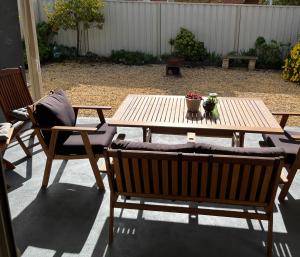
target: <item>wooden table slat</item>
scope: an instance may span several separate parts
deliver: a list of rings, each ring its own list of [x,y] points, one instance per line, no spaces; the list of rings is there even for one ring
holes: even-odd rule
[[[187,108],[184,96],[143,95],[128,95],[125,99],[113,117],[108,122],[110,125],[136,127],[151,128],[157,131],[162,130],[162,133],[166,133],[168,130],[173,133],[179,133],[187,131],[202,134],[214,132],[219,133],[218,131],[236,132],[265,133],[283,133],[282,129],[278,123],[261,99],[249,98],[227,97],[219,97],[219,102],[217,106],[218,117],[209,117],[205,114],[202,103],[198,113],[193,113],[187,112]]]

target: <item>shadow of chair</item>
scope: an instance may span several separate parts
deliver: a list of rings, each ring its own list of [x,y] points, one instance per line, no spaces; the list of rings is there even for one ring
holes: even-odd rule
[[[61,90],[50,94],[36,103],[28,107],[28,112],[32,122],[36,134],[47,158],[42,185],[47,188],[53,160],[58,159],[62,160],[81,159],[88,159],[91,165],[99,190],[104,190],[104,186],[97,163],[99,158],[103,157],[104,148],[110,144],[116,132],[116,128],[108,126],[106,122],[102,111],[110,109],[110,107],[100,106],[72,106],[63,91]],[[101,123],[92,125],[76,124],[77,117],[79,109],[92,109],[97,111]]]
[[[74,253],[80,253],[88,237],[93,226],[101,205],[102,204],[103,194],[98,191],[95,187],[91,188],[72,184],[60,183],[58,184],[53,184],[46,190],[41,189],[37,196],[17,217],[13,219],[13,224],[15,228],[16,240],[18,247],[22,253],[30,246],[54,250],[59,254],[54,256],[62,256],[63,252]]]
[[[0,105],[3,113],[7,121],[13,124],[14,129],[13,138],[15,138],[21,146],[27,157],[31,157],[31,153],[28,148],[22,140],[21,135],[25,130],[31,129],[31,123],[28,115],[25,108],[29,105],[33,104],[33,101],[27,86],[23,71],[20,66],[20,68],[14,68],[4,69],[0,70]]]

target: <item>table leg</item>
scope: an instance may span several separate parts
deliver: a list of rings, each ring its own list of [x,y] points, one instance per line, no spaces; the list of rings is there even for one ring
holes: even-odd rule
[[[239,147],[244,147],[245,132],[239,132]]]
[[[143,128],[143,142],[147,142],[151,143],[152,142],[152,138],[151,129],[149,128]]]
[[[232,147],[236,147],[237,146],[238,138],[239,137],[238,132],[233,132],[232,139]]]

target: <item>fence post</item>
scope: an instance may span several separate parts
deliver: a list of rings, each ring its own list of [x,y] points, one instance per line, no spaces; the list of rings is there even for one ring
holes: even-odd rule
[[[157,3],[158,8],[157,15],[157,42],[158,40],[157,45],[157,54],[159,58],[161,55],[161,4],[163,3],[159,3],[158,5]]]
[[[239,44],[240,32],[241,14],[241,10],[242,6],[240,5],[235,6],[237,7],[236,16],[235,24],[234,41],[234,51],[238,53],[239,51]]]

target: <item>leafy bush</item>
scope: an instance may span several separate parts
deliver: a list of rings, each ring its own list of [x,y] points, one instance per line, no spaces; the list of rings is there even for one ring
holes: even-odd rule
[[[104,13],[103,15],[104,4],[102,0],[56,0],[51,8],[46,9],[47,14],[49,23],[54,31],[58,31],[60,27],[65,30],[70,29],[75,30],[77,35],[76,40],[76,54],[79,55],[82,33],[80,33],[80,26],[82,23],[84,31],[93,26],[102,29],[104,22]]]
[[[300,42],[299,42],[295,44],[295,45],[292,49],[288,57],[285,59],[283,69],[283,77],[285,80],[293,82],[298,83],[300,84]]]
[[[204,62],[204,64],[208,65],[209,66],[221,66],[222,64],[222,56],[214,52],[209,52],[207,55],[207,57]]]
[[[262,68],[268,68],[277,69],[281,68],[282,64],[282,54],[281,56],[282,50],[282,45],[273,40],[269,42],[268,42],[262,37],[258,37],[255,43],[255,48],[257,57],[258,57],[257,63],[257,67]]]
[[[53,37],[56,33],[52,31],[51,27],[48,23],[44,22],[41,22],[37,24],[36,29],[38,45],[40,60],[41,63],[44,63],[52,59],[52,46],[51,42],[53,38]],[[24,59],[24,63],[27,67],[27,63],[26,50],[25,43],[24,41],[22,42],[23,46]]]
[[[192,32],[184,28],[181,28],[175,39],[174,47],[175,53],[176,56],[184,58],[187,61],[197,62],[202,61],[207,57],[207,51],[204,46],[204,43],[197,40]]]
[[[77,51],[75,47],[70,47],[62,45],[58,45],[54,44],[52,48],[52,60],[55,61],[69,60],[73,60],[77,58]]]
[[[51,55],[51,50],[52,46],[51,45],[51,41],[55,33],[52,31],[51,27],[48,23],[44,22],[41,22],[37,24],[37,36],[39,52],[40,57],[40,61],[43,63],[50,60],[52,56]]]
[[[124,50],[120,50],[114,51],[113,49],[111,56],[112,62],[117,63],[125,64],[126,65],[141,65],[146,64],[157,63],[157,58],[150,54],[143,53],[139,52],[138,51],[134,52]]]

